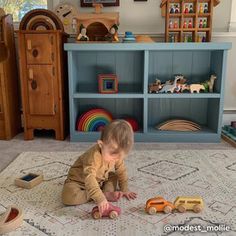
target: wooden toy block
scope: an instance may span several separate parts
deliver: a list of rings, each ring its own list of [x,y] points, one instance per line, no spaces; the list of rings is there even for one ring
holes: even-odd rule
[[[41,174],[30,173],[20,178],[15,179],[15,185],[23,188],[30,189],[41,183],[43,180],[43,175]]]
[[[93,218],[95,219],[99,219],[103,217],[108,217],[112,219],[114,219],[118,217],[121,213],[121,208],[113,205],[112,204],[108,204],[110,205],[108,210],[104,211],[102,215],[100,213],[97,206],[92,209],[92,213],[91,213]]]
[[[23,222],[23,215],[22,211],[19,207],[12,205],[7,208],[6,212],[1,215],[0,218],[0,234],[4,234],[12,231],[20,227]]]
[[[99,92],[102,93],[106,93],[104,94],[111,93],[117,93],[118,91],[118,80],[116,75],[112,74],[101,74],[98,76],[99,84]]]

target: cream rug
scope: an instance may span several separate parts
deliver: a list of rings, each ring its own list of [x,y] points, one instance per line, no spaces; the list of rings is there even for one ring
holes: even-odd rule
[[[138,193],[138,198],[132,202],[124,199],[114,205],[122,207],[122,214],[118,219],[114,220],[107,219],[97,220],[92,219],[90,212],[95,204],[91,203],[74,207],[65,207],[60,200],[62,186],[69,168],[82,152],[28,152],[20,154],[0,175],[0,212],[4,212],[8,205],[15,204],[23,208],[24,214],[24,224],[20,228],[8,235],[24,235],[57,236],[70,235],[93,236],[126,236],[186,235],[202,235],[197,229],[195,233],[189,231],[190,226],[199,226],[203,232],[208,226],[212,226],[215,232],[209,232],[204,235],[236,235],[236,151],[232,150],[201,150],[182,150],[180,151],[133,151],[126,160],[129,176],[129,183],[130,189]],[[203,197],[205,204],[203,212],[198,214],[191,212],[185,213],[159,214],[150,216],[144,212],[145,201],[159,194],[171,202],[179,195],[199,195]],[[42,172],[45,178],[44,182],[30,190],[21,189],[14,186],[14,179],[29,172]],[[175,232],[164,232],[164,228],[167,224],[178,226],[181,231]],[[224,232],[228,226],[230,231]]]

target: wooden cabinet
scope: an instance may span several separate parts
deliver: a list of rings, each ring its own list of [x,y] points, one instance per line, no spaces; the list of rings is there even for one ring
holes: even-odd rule
[[[0,139],[8,140],[15,136],[19,132],[21,127],[20,116],[20,102],[18,88],[18,77],[16,61],[16,57],[14,37],[13,21],[11,15],[4,15],[0,17]]]
[[[67,81],[66,79],[63,47],[66,37],[63,31],[58,29],[52,30],[37,30],[34,26],[30,26],[35,29],[20,29],[18,33],[19,41],[20,71],[23,106],[25,139],[28,140],[33,139],[33,131],[36,129],[40,129],[55,130],[56,140],[64,140],[66,133],[66,113]],[[23,19],[23,23],[27,18],[36,17],[29,12]],[[34,19],[36,25],[38,19]]]

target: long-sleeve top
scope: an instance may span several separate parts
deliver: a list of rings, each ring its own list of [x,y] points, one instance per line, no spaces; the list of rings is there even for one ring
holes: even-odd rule
[[[94,200],[97,204],[101,202],[106,199],[101,189],[101,187],[104,181],[108,180],[108,176],[109,172],[114,171],[114,169],[118,179],[118,183],[120,190],[124,192],[128,191],[128,178],[126,169],[123,158],[115,162],[107,162],[103,159],[99,145],[96,144],[79,157],[70,169],[67,177],[67,181],[76,181],[82,189],[86,190],[89,197]]]

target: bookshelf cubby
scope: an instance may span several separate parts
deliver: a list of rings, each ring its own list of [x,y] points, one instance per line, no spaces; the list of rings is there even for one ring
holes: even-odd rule
[[[129,44],[118,44],[102,43],[85,44],[67,43],[63,45],[68,54],[69,78],[70,129],[70,137],[71,141],[94,141],[99,138],[100,132],[81,132],[76,130],[76,123],[79,116],[90,108],[99,107],[107,109],[116,118],[121,118],[125,116],[131,116],[137,119],[140,129],[135,135],[135,141],[148,142],[219,142],[221,134],[221,124],[223,111],[225,74],[226,68],[227,52],[231,47],[231,43],[207,43],[203,44],[187,43],[149,43],[141,44],[137,43]],[[210,75],[214,73],[217,75],[213,93],[201,93],[197,94],[185,93],[174,94],[164,93],[148,93],[148,84],[155,82],[156,77],[163,82],[169,80],[173,80],[175,74],[181,74],[186,77],[189,84],[194,83],[199,83],[209,79]],[[201,125],[202,129],[196,132],[160,131],[154,127],[160,123],[168,119],[173,119],[180,118],[191,120]],[[98,91],[98,74],[112,74],[117,74],[119,80],[118,93],[112,94],[100,94]]]

